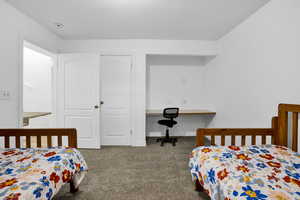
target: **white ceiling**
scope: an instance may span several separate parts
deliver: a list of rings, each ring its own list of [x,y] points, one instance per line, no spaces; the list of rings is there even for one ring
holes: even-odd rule
[[[269,1],[270,0],[6,0],[15,7],[31,17],[63,38],[68,39],[134,39],[186,39],[209,40],[216,40],[225,34]],[[54,22],[64,23],[65,27],[60,31],[54,26]]]

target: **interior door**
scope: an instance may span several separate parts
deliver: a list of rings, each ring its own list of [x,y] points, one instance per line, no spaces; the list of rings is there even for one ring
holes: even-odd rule
[[[64,97],[64,103],[63,107],[64,111],[64,127],[69,128],[77,128],[78,146],[80,148],[100,148],[99,118],[100,117],[99,100],[99,68],[100,66],[99,55],[95,54],[69,54],[67,55],[62,55],[62,65],[64,85],[64,89],[63,93]]]
[[[110,56],[104,55],[100,57],[101,81],[101,102],[102,100],[101,109],[101,145],[130,145],[131,143],[131,75],[132,61],[131,56]]]

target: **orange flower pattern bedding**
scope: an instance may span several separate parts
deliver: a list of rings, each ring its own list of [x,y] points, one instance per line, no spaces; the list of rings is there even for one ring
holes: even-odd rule
[[[39,149],[0,149],[0,199],[10,200],[51,199],[56,194],[63,185],[69,182],[76,173],[82,172],[87,170],[87,164],[78,150],[71,148],[41,148]]]

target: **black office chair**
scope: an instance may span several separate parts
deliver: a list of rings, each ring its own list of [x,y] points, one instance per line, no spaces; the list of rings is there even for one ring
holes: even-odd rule
[[[165,108],[163,111],[163,117],[167,119],[158,120],[158,124],[163,125],[167,127],[166,132],[166,136],[162,138],[160,138],[156,141],[158,142],[160,141],[162,147],[164,144],[165,143],[172,143],[174,147],[175,145],[176,147],[177,138],[170,138],[169,133],[169,128],[174,128],[172,127],[178,123],[173,119],[176,118],[177,118],[179,113],[179,108]]]

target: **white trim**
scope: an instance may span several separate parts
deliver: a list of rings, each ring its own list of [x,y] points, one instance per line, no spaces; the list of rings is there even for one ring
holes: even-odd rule
[[[68,51],[64,51],[59,54],[65,55],[63,54],[91,54],[108,55],[121,55],[125,56],[134,55],[138,52],[135,50],[110,50],[101,49],[97,50],[80,50]]]
[[[18,72],[19,80],[18,107],[18,118],[17,127],[22,129],[23,125],[23,85],[24,79],[23,81],[24,67],[24,47],[31,49],[40,53],[48,56],[52,58],[54,62],[53,61],[52,74],[52,97],[52,109],[53,119],[50,124],[54,127],[58,126],[57,125],[57,78],[58,72],[57,74],[58,62],[58,54],[52,52],[37,45],[33,42],[22,36],[19,36],[19,68]]]
[[[58,57],[57,56],[56,54],[51,52],[47,50],[42,48],[43,47],[38,46],[30,41],[29,41],[26,39],[24,39],[23,42],[23,47],[25,47],[33,50],[40,53],[48,56],[52,58]]]
[[[51,122],[51,126],[52,128],[56,128],[58,124],[58,120],[57,115],[58,111],[57,102],[57,91],[58,69],[58,57],[57,55],[54,57],[52,57],[54,62],[53,62],[54,64],[51,71],[52,73],[51,77],[51,81],[52,87],[51,86],[52,92],[52,96],[51,94],[52,102],[52,117],[53,117]]]
[[[17,126],[18,128],[22,128],[23,126],[23,59],[24,61],[23,54],[24,40],[22,36],[19,36],[19,44],[18,42],[19,48],[19,52],[18,69],[18,81],[19,79],[18,88],[18,92],[19,90],[18,97],[18,117]]]
[[[192,136],[195,137],[196,135],[196,131],[185,131],[187,132],[183,132],[177,135],[172,135],[175,137],[188,137]],[[157,132],[153,131],[151,132],[147,132],[147,137],[164,137],[165,135],[165,131],[160,132],[156,131]]]
[[[141,140],[139,141],[138,139],[134,145],[134,147],[146,147],[147,146],[146,143],[146,138],[145,140]]]

